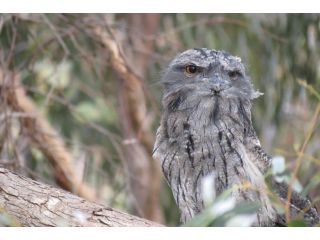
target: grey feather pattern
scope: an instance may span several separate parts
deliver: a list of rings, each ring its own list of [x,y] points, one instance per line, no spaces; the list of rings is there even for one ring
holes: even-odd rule
[[[190,49],[178,55],[169,65],[162,77],[162,82],[164,87],[163,106],[163,112],[154,147],[153,157],[160,161],[163,173],[172,190],[173,195],[181,213],[181,221],[186,222],[201,211],[204,207],[201,190],[201,182],[204,176],[215,173],[215,190],[218,195],[232,186],[239,186],[231,193],[237,201],[261,201],[261,208],[257,211],[254,226],[275,226],[282,218],[274,209],[267,194],[267,187],[264,180],[264,173],[270,168],[270,157],[264,153],[251,122],[251,100],[262,94],[254,90],[250,79],[246,76],[245,69],[239,57],[235,57],[225,52],[201,48],[203,49]],[[310,226],[320,221],[315,209],[311,207],[305,218]],[[285,199],[286,188],[278,183],[271,181],[276,193]],[[196,73],[186,73],[186,66],[191,65],[198,67]],[[295,202],[305,206],[311,203],[300,200]],[[296,192],[292,196],[299,199]],[[250,187],[240,187],[249,184]]]

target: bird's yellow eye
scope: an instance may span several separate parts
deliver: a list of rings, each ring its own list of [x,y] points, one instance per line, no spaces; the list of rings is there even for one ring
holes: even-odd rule
[[[191,75],[196,73],[198,69],[196,65],[192,64],[188,65],[185,67],[185,72],[189,75]]]

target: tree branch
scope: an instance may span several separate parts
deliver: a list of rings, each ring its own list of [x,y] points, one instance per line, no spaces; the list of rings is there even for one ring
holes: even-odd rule
[[[55,179],[60,186],[69,191],[76,193],[89,200],[95,200],[95,191],[92,189],[84,183],[82,181],[75,171],[73,159],[71,155],[66,148],[63,140],[56,131],[39,112],[37,108],[26,94],[23,87],[19,82],[18,76],[14,73],[9,71],[0,70],[0,95],[1,99],[14,111],[24,114],[30,117],[21,118],[21,124],[32,140],[36,144],[52,165],[53,167]]]
[[[0,216],[2,211],[3,212],[14,218],[15,222],[22,226],[111,226],[141,226],[145,227],[152,226],[162,226],[162,225],[134,216],[122,212],[99,204],[90,202],[63,190],[38,182],[11,172],[3,168],[0,168]]]
[[[87,23],[88,29],[91,29],[93,35],[106,49],[110,56],[110,62],[112,67],[119,77],[119,83],[120,87],[119,92],[119,108],[120,122],[122,129],[124,139],[123,144],[123,148],[126,156],[124,164],[128,172],[128,177],[130,189],[134,199],[134,207],[139,216],[152,220],[158,221],[162,221],[163,217],[160,210],[159,197],[161,180],[160,175],[160,170],[158,164],[152,159],[151,154],[154,141],[150,124],[147,123],[147,106],[144,91],[143,80],[135,73],[123,54],[121,44],[115,37],[116,33],[114,29],[110,27],[104,22],[100,22],[94,18],[91,23]]]

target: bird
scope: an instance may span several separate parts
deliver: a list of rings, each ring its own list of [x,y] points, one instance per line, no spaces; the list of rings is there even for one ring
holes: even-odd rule
[[[153,150],[153,158],[160,162],[163,174],[172,191],[173,196],[181,214],[180,218],[181,222],[185,223],[200,213],[205,208],[201,188],[204,177],[213,174],[214,178],[214,190],[217,196],[229,188],[233,189],[231,195],[237,202],[250,201],[260,203],[260,207],[255,213],[255,217],[252,226],[286,226],[286,220],[283,213],[279,213],[273,205],[268,192],[268,185],[282,202],[286,202],[289,187],[286,183],[277,181],[272,175],[267,183],[265,176],[271,169],[271,158],[262,148],[251,120],[251,111],[252,101],[263,94],[255,90],[245,66],[240,57],[234,56],[225,51],[205,48],[193,48],[178,54],[169,64],[162,74],[161,81],[163,89],[162,106],[163,110],[159,126],[156,133],[156,138]],[[302,197],[299,193],[293,191],[289,207],[291,217],[301,215],[308,226],[312,226],[319,223],[319,215],[309,198]],[[246,185],[251,187],[240,187]]]

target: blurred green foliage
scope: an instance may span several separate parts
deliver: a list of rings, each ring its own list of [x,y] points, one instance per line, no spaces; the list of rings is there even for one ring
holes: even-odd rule
[[[128,44],[123,47],[123,53],[130,49],[132,54],[148,57],[147,64],[143,77],[148,99],[148,113],[151,117],[155,134],[160,118],[161,87],[159,83],[161,71],[173,56],[186,49],[196,47],[204,47],[224,50],[241,57],[246,64],[255,87],[265,94],[253,104],[253,121],[265,149],[271,154],[281,155],[286,159],[287,167],[292,170],[299,149],[303,142],[314,110],[320,100],[305,87],[310,86],[319,94],[320,84],[320,16],[316,14],[161,14],[156,33],[150,36],[142,35],[142,28],[131,29],[129,14],[109,14],[108,18],[115,29],[125,35],[130,33],[132,38],[151,39],[153,44],[152,53],[146,54],[142,48],[136,48]],[[125,175],[117,147],[122,142],[118,108],[118,84],[117,77],[108,62],[109,58],[102,46],[82,29],[79,20],[85,15],[81,14],[21,14],[17,15],[1,14],[0,50],[5,57],[13,53],[11,61],[6,63],[10,69],[18,72],[28,93],[49,121],[63,136],[69,148],[84,164],[84,178],[97,190],[101,201],[112,207],[128,210],[127,189]],[[303,163],[299,172],[299,179],[303,187],[308,184],[307,192],[313,197],[320,196],[319,184],[320,154],[319,121],[305,152]],[[170,192],[164,181],[161,191],[161,202],[167,225],[178,225],[179,215]],[[30,148],[27,152],[28,167],[51,182],[50,169],[40,152]],[[298,222],[292,222],[292,226],[300,225]],[[13,41],[15,49],[12,53]],[[306,84],[298,84],[303,80]]]

